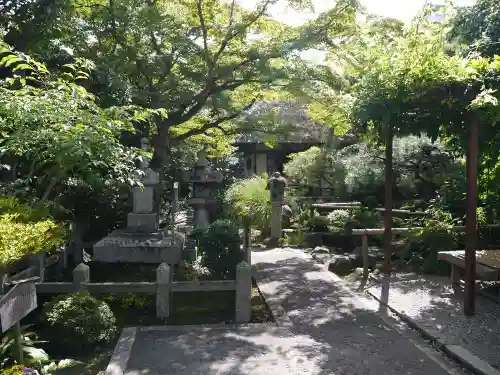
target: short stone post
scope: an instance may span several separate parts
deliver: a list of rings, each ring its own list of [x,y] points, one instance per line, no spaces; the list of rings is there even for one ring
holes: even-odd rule
[[[73,271],[73,288],[75,292],[79,292],[84,290],[86,289],[86,285],[90,282],[90,270],[89,266],[85,265],[84,263],[80,263]]]
[[[275,172],[269,180],[268,184],[268,188],[270,191],[272,207],[271,222],[271,236],[270,245],[277,245],[282,236],[282,216],[284,200],[284,194],[287,183],[285,178],[281,176],[280,172]]]
[[[170,266],[166,263],[163,262],[158,266],[157,271],[157,284],[156,307],[156,316],[159,318],[168,318],[170,311],[170,293],[171,271]]]
[[[236,270],[236,307],[235,305],[236,321],[238,323],[248,323],[251,318],[251,294],[252,290],[251,267],[247,262],[243,261],[237,265]]]
[[[35,276],[39,277],[39,282],[43,282],[44,281],[45,269],[44,265],[45,255],[46,254],[42,253],[33,256],[30,261],[31,265],[31,266],[35,268]]]
[[[79,264],[83,262],[83,242],[80,227],[76,222],[70,222],[71,240],[71,244],[73,259],[74,264]]]
[[[247,263],[251,265],[251,228],[248,224],[244,223],[243,234],[243,243],[244,259]]]

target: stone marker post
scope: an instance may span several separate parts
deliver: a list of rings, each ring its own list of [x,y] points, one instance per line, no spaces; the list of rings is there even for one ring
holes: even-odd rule
[[[157,283],[156,306],[156,316],[159,318],[168,318],[170,311],[170,292],[171,270],[169,265],[163,262],[158,266],[157,271]]]
[[[133,190],[133,212],[128,214],[127,219],[127,232],[150,233],[157,233],[159,229],[157,206],[155,200],[155,193],[159,183],[159,174],[148,167],[149,163],[146,159],[142,163],[141,168],[144,170],[143,187],[135,187]],[[148,143],[147,139],[142,139],[141,143],[143,151],[148,151]]]
[[[284,199],[284,194],[287,183],[285,178],[281,176],[280,172],[275,172],[269,180],[268,184],[268,188],[270,192],[272,206],[271,223],[271,238],[270,245],[277,245],[282,235],[282,218]]]
[[[237,265],[236,270],[236,302],[235,311],[236,315],[235,317],[237,323],[246,323],[250,322],[251,316],[251,297],[252,289],[251,268],[249,264],[244,261]]]
[[[73,271],[73,288],[75,292],[79,292],[85,290],[86,288],[86,283],[87,285],[90,281],[90,270],[89,266],[85,265],[84,263],[80,263]]]

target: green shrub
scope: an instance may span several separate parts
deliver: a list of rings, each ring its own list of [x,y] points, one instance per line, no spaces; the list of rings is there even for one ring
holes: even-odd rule
[[[307,224],[307,229],[312,232],[328,232],[329,230],[329,222],[327,217],[325,216],[315,215],[311,217],[310,218]]]
[[[15,221],[18,222],[27,223],[41,221],[48,219],[51,219],[51,215],[49,207],[41,204],[36,204],[31,206],[27,204],[21,203],[17,198],[10,196],[0,197],[0,215],[10,214],[15,216]]]
[[[24,365],[28,365],[32,367],[39,367],[48,361],[49,357],[45,351],[37,346],[45,341],[37,341],[37,336],[35,333],[26,331],[31,326],[21,326],[21,347],[24,357]],[[16,339],[17,333],[12,329],[8,329],[2,336],[0,343],[0,368],[14,364],[18,358]]]
[[[353,215],[351,211],[349,210],[342,210],[338,209],[340,210],[335,210],[328,214],[327,218],[330,229],[331,229],[335,231],[343,231],[347,223],[351,221],[353,219]]]
[[[25,375],[24,367],[20,365],[18,365],[2,370],[1,374],[4,375]],[[33,373],[34,375],[34,372]]]
[[[438,259],[438,252],[454,250],[458,248],[457,233],[452,230],[453,224],[447,223],[444,216],[440,215],[425,222],[425,226],[421,229],[414,232],[405,240],[405,246],[403,254],[403,258],[415,266],[417,266],[425,273],[441,273],[443,264]]]
[[[267,187],[268,179],[266,174],[260,176],[256,176],[246,179],[238,181],[231,185],[226,192],[224,199],[227,211],[230,218],[242,224],[243,216],[248,220],[249,224],[256,227],[264,233],[270,232],[270,219],[272,209],[269,190],[268,192]]]
[[[0,215],[0,268],[6,267],[27,256],[45,252],[53,249],[65,242],[65,232],[63,227],[50,219],[32,223],[16,222],[16,215],[9,214]]]
[[[117,332],[116,325],[116,321],[113,313],[107,303],[97,299],[86,292],[80,292],[72,294],[60,296],[49,302],[44,305],[42,317],[42,321],[52,344],[56,344],[61,350],[73,354],[77,354],[83,350],[89,350],[98,345],[109,343],[115,336]]]
[[[226,220],[220,220],[211,224],[204,234],[199,238],[199,252],[201,255],[201,264],[208,269],[213,279],[235,279],[236,275],[236,265],[243,260],[244,255],[240,246],[241,244],[238,227],[233,222]]]

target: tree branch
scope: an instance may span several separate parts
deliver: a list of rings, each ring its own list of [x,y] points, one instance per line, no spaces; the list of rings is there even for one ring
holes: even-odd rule
[[[193,136],[198,135],[204,134],[208,130],[216,128],[220,130],[225,133],[227,133],[225,129],[220,126],[224,122],[232,120],[236,118],[244,112],[250,109],[256,102],[258,98],[254,98],[249,104],[240,110],[227,116],[216,119],[212,121],[208,121],[204,123],[202,127],[197,129],[193,129],[175,138],[178,141],[182,141]]]
[[[241,34],[240,32],[233,32],[231,27],[233,23],[233,19],[234,15],[233,15],[235,4],[235,0],[233,0],[231,5],[230,12],[230,17],[228,29],[225,37],[221,44],[219,49],[214,56],[214,63],[216,63],[221,55],[224,51],[232,39]],[[256,22],[263,16],[271,2],[271,0],[267,0],[266,2],[258,12],[241,28],[246,30]]]
[[[197,0],[197,12],[200,23],[200,25],[202,33],[204,50],[205,60],[207,64],[208,68],[208,73],[210,77],[212,75],[213,65],[211,60],[210,59],[208,47],[208,34],[206,25],[203,13],[202,2],[202,0]]]

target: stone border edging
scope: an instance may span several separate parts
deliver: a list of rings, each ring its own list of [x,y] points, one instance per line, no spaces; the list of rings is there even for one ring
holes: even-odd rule
[[[116,345],[109,363],[105,371],[105,375],[124,375],[128,361],[130,357],[132,350],[133,344],[135,340],[137,329],[136,327],[131,327],[129,328],[125,328],[123,329]]]
[[[278,298],[274,298],[258,286],[259,282],[257,275],[257,269],[255,265],[251,265],[252,269],[252,277],[255,281],[260,292],[265,302],[271,313],[275,323],[279,327],[284,327],[289,328],[293,326],[293,323],[287,314],[284,308]]]
[[[462,346],[449,344],[443,338],[439,337],[437,332],[432,332],[425,328],[409,316],[399,311],[383,301],[373,293],[367,290],[366,293],[368,294],[380,303],[388,308],[402,320],[407,323],[410,327],[421,333],[424,338],[430,341],[437,346],[450,357],[464,366],[477,375],[500,375],[500,372],[483,360],[473,354]],[[375,281],[379,282],[380,281],[372,277]]]

